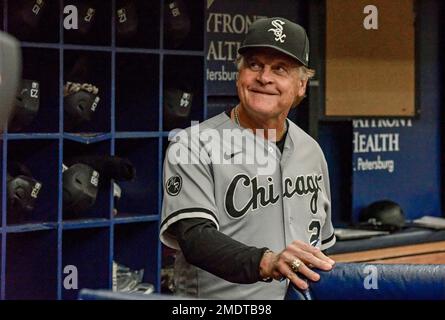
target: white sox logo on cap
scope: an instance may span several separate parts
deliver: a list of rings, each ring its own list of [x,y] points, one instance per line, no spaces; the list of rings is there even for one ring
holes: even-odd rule
[[[270,23],[276,28],[271,28],[267,31],[271,31],[274,33],[275,37],[275,41],[279,41],[282,43],[284,43],[286,36],[287,35],[283,34],[283,26],[285,23],[284,21],[276,19],[277,20],[274,20]]]
[[[270,18],[258,19],[251,24],[244,40],[237,52],[242,55],[248,50],[255,48],[266,47],[275,49],[289,56],[305,66],[308,67],[309,57],[309,41],[305,29],[301,26],[286,19],[281,17],[274,17]]]

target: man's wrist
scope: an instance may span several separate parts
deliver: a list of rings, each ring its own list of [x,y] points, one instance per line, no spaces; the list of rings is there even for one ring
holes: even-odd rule
[[[270,282],[273,280],[272,273],[270,269],[270,267],[272,264],[274,253],[272,250],[268,249],[263,252],[262,259],[261,258],[259,269],[259,273],[261,281],[266,282]]]

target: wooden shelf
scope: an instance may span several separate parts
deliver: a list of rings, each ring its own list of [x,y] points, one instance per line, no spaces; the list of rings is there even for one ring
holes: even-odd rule
[[[339,254],[329,256],[337,262],[372,262],[383,263],[434,264],[445,264],[445,241],[438,242],[434,242],[414,245],[393,247],[387,248]]]

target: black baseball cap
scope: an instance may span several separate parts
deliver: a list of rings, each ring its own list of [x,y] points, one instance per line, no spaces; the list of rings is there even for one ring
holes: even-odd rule
[[[259,19],[251,24],[244,40],[238,51],[239,54],[242,54],[251,48],[256,48],[265,47],[275,49],[295,59],[305,66],[307,67],[309,62],[309,41],[305,29],[299,25],[284,18],[277,17]]]

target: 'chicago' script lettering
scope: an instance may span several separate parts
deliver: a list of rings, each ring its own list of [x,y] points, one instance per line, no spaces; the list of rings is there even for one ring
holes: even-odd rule
[[[286,178],[284,181],[284,197],[291,198],[295,194],[302,196],[307,195],[305,194],[311,193],[312,195],[310,203],[310,209],[313,214],[317,213],[317,208],[318,192],[322,190],[319,185],[319,181],[321,181],[323,177],[322,175],[308,175],[304,176],[297,176],[294,183],[291,178]]]
[[[275,194],[273,180],[271,177],[267,177],[268,183],[267,187],[263,186],[258,186],[258,181],[257,177],[251,178],[245,174],[239,174],[233,178],[227,190],[225,197],[225,207],[228,214],[233,218],[238,219],[243,217],[251,210],[255,210],[260,207],[258,206],[265,207],[271,204],[275,204],[279,199],[279,194]],[[318,192],[321,191],[319,184],[323,177],[322,175],[302,175],[296,177],[294,181],[290,178],[284,178],[284,188],[283,197],[290,198],[296,194],[299,196],[304,196],[308,194],[312,195],[310,202],[310,209],[313,214],[317,213],[317,208]],[[238,194],[244,193],[250,189],[250,198],[239,210],[235,206],[235,195]]]
[[[225,204],[227,212],[231,217],[236,218],[241,218],[250,210],[248,209],[254,210],[258,209],[259,205],[266,207],[267,205],[276,203],[279,199],[279,195],[274,196],[273,183],[272,178],[268,178],[269,183],[268,186],[268,191],[264,186],[258,186],[257,176],[251,179],[245,174],[239,174],[232,180],[227,191],[225,199]],[[238,192],[242,192],[236,188],[243,188],[242,185],[245,188],[250,188],[251,192],[251,199],[239,210],[236,209],[234,203],[234,195]]]

